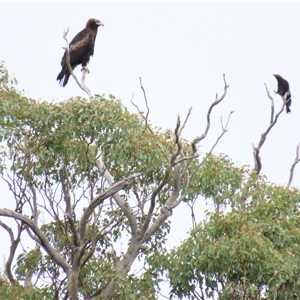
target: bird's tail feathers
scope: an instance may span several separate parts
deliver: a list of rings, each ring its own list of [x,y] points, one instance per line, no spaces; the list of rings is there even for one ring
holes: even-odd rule
[[[58,82],[59,80],[60,85],[61,83],[64,88],[68,82],[70,75],[70,74],[66,68],[63,68],[59,74],[58,75],[56,79]],[[63,80],[63,84],[62,82]]]

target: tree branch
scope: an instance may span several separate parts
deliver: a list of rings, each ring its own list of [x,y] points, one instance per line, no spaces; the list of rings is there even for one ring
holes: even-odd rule
[[[84,68],[82,71],[82,82],[79,81],[72,68],[70,64],[70,56],[69,43],[67,37],[68,31],[69,33],[69,27],[63,34],[63,38],[65,39],[67,46],[62,48],[66,50],[66,64],[70,73],[78,85],[83,91],[87,93],[88,97],[91,98],[92,96],[92,94],[88,87],[87,87],[85,83],[86,71]]]
[[[150,110],[148,105],[148,101],[147,99],[145,90],[142,84],[142,80],[141,77],[139,77],[140,81],[140,88],[142,89],[146,105],[147,111],[146,117],[145,118],[145,122],[148,127],[148,118]]]
[[[218,94],[216,94],[216,98],[215,100],[210,106],[207,113],[207,124],[206,128],[204,132],[201,136],[196,137],[192,142],[192,148],[194,153],[196,153],[197,149],[196,146],[199,142],[205,138],[209,130],[210,126],[210,115],[214,106],[218,105],[225,97],[227,93],[227,89],[230,87],[226,84],[225,74],[223,74],[224,86],[224,91],[221,97],[219,98],[218,99]]]
[[[177,207],[180,203],[185,198],[188,193],[191,182],[192,182],[195,175],[199,170],[203,164],[208,158],[212,153],[214,149],[217,145],[220,140],[223,136],[228,130],[227,127],[229,123],[230,118],[233,112],[232,110],[229,115],[226,123],[225,126],[224,126],[222,122],[222,117],[221,120],[222,132],[219,136],[214,144],[210,150],[206,155],[205,157],[201,162],[196,169],[188,178],[186,186],[184,193],[180,196],[179,200],[175,203],[173,208]],[[184,174],[185,174],[186,168],[186,166],[183,173]],[[189,162],[191,161],[187,162],[187,165],[191,163]]]
[[[22,224],[18,224],[18,233],[16,239],[14,239],[14,235],[12,229],[0,220],[0,226],[4,228],[8,233],[10,237],[11,243],[9,256],[5,264],[5,272],[10,282],[10,283],[14,284],[15,280],[12,274],[11,270],[11,266],[17,247],[21,239],[21,234],[24,229],[24,227],[22,227]]]
[[[145,221],[141,230],[142,234],[146,232],[150,223],[155,206],[156,197],[161,191],[168,181],[172,169],[176,164],[176,160],[179,155],[180,155],[182,148],[182,144],[180,138],[180,132],[184,129],[180,127],[181,124],[179,115],[178,114],[176,124],[174,132],[175,139],[175,143],[177,147],[176,151],[172,154],[170,160],[170,164],[166,169],[163,180],[160,183],[154,190],[152,193],[150,201],[150,207]],[[186,119],[186,121],[190,113],[190,110]],[[180,167],[178,170],[179,170],[180,173]]]
[[[260,173],[262,165],[260,155],[260,151],[266,139],[268,134],[273,127],[276,123],[278,119],[278,118],[283,111],[285,106],[285,101],[283,101],[283,104],[280,110],[275,116],[275,119],[274,116],[274,101],[267,88],[267,85],[265,84],[266,91],[268,96],[271,101],[271,113],[270,124],[265,132],[262,133],[257,147],[254,146],[254,144],[252,145],[253,149],[254,161],[255,166],[254,167],[254,171],[258,174]]]
[[[165,221],[171,214],[173,208],[176,202],[176,200],[179,194],[180,188],[181,177],[180,172],[180,165],[176,165],[174,168],[174,180],[173,189],[169,198],[166,202],[161,208],[161,212],[158,217],[145,233],[142,241],[143,243],[149,241],[151,237],[154,233]]]
[[[294,171],[295,167],[299,162],[300,161],[299,152],[300,143],[299,143],[296,148],[296,156],[294,161],[290,169],[290,173],[289,180],[287,186],[288,189],[291,185],[293,178]]]
[[[35,224],[35,223],[25,216],[12,210],[5,208],[1,209],[0,210],[0,216],[3,216],[15,219],[17,219],[28,225],[33,232],[35,233],[39,240],[39,243],[43,248],[55,261],[60,267],[62,267],[65,272],[68,273],[70,267],[69,266],[66,261],[55,248],[53,248],[43,233]]]

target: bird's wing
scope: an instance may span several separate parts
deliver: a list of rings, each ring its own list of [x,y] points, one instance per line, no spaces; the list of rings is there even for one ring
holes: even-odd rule
[[[91,48],[94,44],[94,38],[95,34],[92,30],[84,29],[82,31],[77,34],[71,42],[69,47],[70,51],[70,62],[71,66],[75,66],[81,63],[82,59]]]

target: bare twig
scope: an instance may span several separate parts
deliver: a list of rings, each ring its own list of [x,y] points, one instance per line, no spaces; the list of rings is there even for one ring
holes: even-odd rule
[[[290,171],[290,175],[289,180],[287,185],[288,189],[291,185],[293,178],[294,171],[295,167],[299,162],[300,161],[299,152],[300,143],[299,143],[296,148],[296,156],[294,161],[292,165],[291,166]]]
[[[68,31],[69,33],[69,27],[63,34],[63,38],[65,39],[67,46],[62,48],[65,49],[66,53],[66,64],[70,73],[75,80],[78,85],[83,91],[87,93],[88,97],[91,98],[92,96],[92,94],[88,87],[87,87],[85,83],[86,71],[84,68],[82,71],[82,82],[79,81],[72,68],[70,64],[70,56],[69,43],[67,37]]]
[[[283,100],[283,104],[279,112],[274,116],[274,102],[267,88],[266,83],[265,85],[267,94],[271,101],[271,118],[270,123],[266,131],[262,133],[257,147],[255,147],[253,143],[252,148],[253,146],[254,164],[255,164],[254,169],[257,174],[259,174],[261,170],[262,165],[260,155],[260,151],[266,139],[268,134],[273,127],[276,123],[278,119],[278,118],[283,111],[286,104]]]
[[[195,228],[197,224],[195,215],[194,211],[194,207],[195,201],[194,199],[190,204],[189,202],[187,203],[190,208],[191,211],[192,223],[193,228]]]
[[[226,122],[225,127],[224,126],[222,122],[222,117],[221,120],[222,131],[221,133],[214,144],[206,155],[204,159],[200,162],[198,166],[194,171],[188,178],[186,186],[184,193],[180,196],[179,200],[175,203],[173,208],[177,207],[180,203],[185,198],[188,193],[190,185],[194,177],[199,170],[203,164],[209,157],[210,156],[220,140],[223,136],[228,130],[227,127],[229,123],[230,118],[233,113],[233,111],[231,111]],[[186,168],[186,166],[184,171],[185,173]],[[190,162],[186,163],[189,164]]]
[[[264,83],[268,98],[271,100],[271,113],[270,124],[272,124],[274,120],[274,100],[267,88],[267,87],[266,83]]]
[[[192,142],[192,148],[194,153],[196,153],[197,149],[196,145],[202,140],[205,138],[209,130],[210,126],[210,115],[214,106],[218,105],[225,97],[227,92],[227,90],[229,87],[226,83],[225,74],[223,74],[224,86],[224,91],[221,97],[219,98],[218,99],[218,94],[216,94],[216,98],[215,100],[210,106],[208,110],[207,117],[207,123],[206,128],[204,132],[201,136],[197,136]]]
[[[186,124],[191,113],[192,109],[192,107],[190,107],[190,108],[183,123],[183,124],[180,129],[178,134],[181,135],[182,132],[185,127]]]
[[[154,135],[154,133],[149,123],[148,124],[148,119],[150,111],[149,104],[148,106],[148,101],[146,96],[146,92],[142,84],[142,80],[141,77],[139,77],[140,81],[140,88],[142,89],[146,106],[147,110],[146,116],[144,116],[143,112],[140,110],[138,105],[133,102],[133,94],[132,97],[131,102],[136,108],[139,114],[145,122],[146,127],[148,128],[150,132]]]
[[[140,86],[143,92],[146,105],[147,111],[147,113],[145,119],[146,124],[147,126],[147,122],[150,110],[148,105],[148,101],[147,99],[145,90],[142,84],[142,80],[141,77],[139,77],[140,81]]]

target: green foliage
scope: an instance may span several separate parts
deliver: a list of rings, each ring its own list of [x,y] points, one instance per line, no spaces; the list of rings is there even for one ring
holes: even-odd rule
[[[244,175],[244,169],[234,166],[230,159],[226,155],[220,154],[222,155],[216,156],[210,155],[205,158],[204,162],[196,176],[196,177],[192,185],[192,190],[195,194],[194,198],[199,197],[199,191],[201,191],[201,195],[208,199],[212,199],[216,205],[222,205],[226,206],[227,201],[236,191],[241,186]]]
[[[22,253],[18,256],[17,261],[17,267],[16,269],[17,279],[21,280],[25,280],[26,275],[36,273],[37,267],[39,262],[41,258],[41,252],[39,248],[32,250],[27,253]]]
[[[131,229],[123,213],[112,201],[98,208],[97,222],[88,224],[84,241],[87,250],[82,255],[79,273],[78,290],[81,295],[90,295],[113,282],[116,291],[115,299],[155,299],[161,276],[167,275],[171,288],[171,297],[196,299],[196,294],[204,299],[217,292],[220,299],[300,299],[300,245],[299,191],[269,184],[264,177],[257,176],[245,167],[236,167],[226,155],[206,155],[203,160],[192,160],[188,171],[182,177],[180,194],[187,192],[184,201],[202,201],[202,196],[215,204],[216,212],[207,214],[207,220],[197,226],[182,245],[166,254],[164,244],[170,229],[170,220],[163,223],[148,243],[148,248],[140,250],[138,258],[147,258],[142,275],[129,275],[119,271],[117,266],[123,256],[114,250],[114,243],[121,241]],[[95,163],[101,153],[106,166],[116,181],[138,172],[142,174],[135,181],[145,202],[131,196],[136,192],[130,186],[120,192],[120,196],[131,205],[138,222],[142,224],[145,218],[141,208],[149,199],[153,190],[161,181],[170,165],[170,158],[176,149],[173,133],[169,130],[163,132],[149,123],[145,124],[141,117],[128,111],[120,101],[111,96],[95,95],[92,99],[74,98],[59,103],[31,100],[15,89],[16,82],[10,78],[6,69],[0,63],[0,169],[3,179],[6,175],[14,182],[9,186],[18,204],[32,210],[32,199],[36,197],[34,190],[39,192],[38,206],[54,218],[41,226],[42,231],[52,246],[71,264],[73,259],[74,243],[74,227],[79,227],[79,216],[71,225],[65,213],[66,202],[58,191],[62,188],[62,170],[67,180],[68,195],[75,195],[72,202],[74,214],[85,211],[84,207],[107,187]],[[37,248],[18,256],[15,270],[16,280],[23,281],[29,275],[47,279],[51,273],[52,283],[46,283],[40,288],[24,288],[16,281],[15,286],[0,278],[0,294],[6,299],[45,299],[62,298],[66,294],[67,282],[64,272],[47,253]],[[155,221],[173,189],[174,174],[170,174],[169,180],[158,196],[151,222]],[[190,152],[190,144],[182,144],[181,158]]]
[[[95,162],[101,152],[106,166],[116,181],[137,172],[142,174],[134,184],[138,184],[141,190],[150,195],[152,190],[163,178],[165,169],[169,167],[170,154],[176,149],[171,131],[163,132],[152,126],[150,122],[146,125],[141,117],[128,111],[120,101],[110,95],[107,99],[102,95],[97,95],[89,100],[77,97],[58,103],[52,103],[30,99],[10,85],[8,73],[3,67],[2,80],[4,86],[0,90],[0,108],[1,176],[13,179],[15,184],[11,186],[16,202],[21,201],[23,210],[32,209],[33,190],[39,192],[38,199],[39,207],[46,215],[51,212],[53,221],[48,221],[40,228],[52,246],[71,264],[73,259],[74,239],[73,229],[63,213],[65,205],[61,195],[62,170],[67,179],[68,193],[75,196],[72,200],[73,208],[79,219],[84,209],[106,186]],[[79,292],[91,294],[113,280],[116,286],[120,286],[119,297],[123,298],[129,295],[138,295],[142,298],[150,299],[155,297],[155,282],[146,270],[142,276],[126,276],[116,271],[116,265],[120,258],[114,250],[114,243],[119,242],[130,229],[121,210],[116,208],[116,204],[106,204],[100,207],[101,213],[96,223],[87,224],[85,239],[87,249],[82,258],[83,264],[80,269]],[[65,274],[47,253],[36,249],[22,254],[18,257],[15,272],[18,280],[24,280],[28,274],[45,278],[52,274],[53,282],[44,283],[53,297],[55,290],[60,292],[59,296],[63,297],[66,291]],[[140,253],[141,258],[157,248],[161,248],[169,231],[169,222],[165,222],[150,240],[148,250]],[[165,202],[171,192],[172,178],[158,197],[158,206]],[[132,201],[132,191],[129,187],[120,192],[120,196],[128,202]],[[138,221],[143,222],[139,209],[133,208]],[[95,244],[95,251],[90,255],[91,244]],[[79,223],[75,221],[73,226],[78,227]],[[154,218],[159,215],[155,211]]]
[[[248,178],[234,194],[229,199],[232,210],[226,213],[211,213],[208,220],[193,230],[190,237],[179,247],[159,260],[167,271],[172,289],[172,295],[192,297],[195,291],[210,298],[214,291],[218,292],[220,299],[300,299],[300,252],[299,248],[300,238],[300,232],[299,191],[269,184],[261,177],[246,173],[244,178]]]
[[[4,62],[2,61],[0,61],[0,90],[5,89],[13,89],[13,88],[17,83],[17,82],[16,78],[12,77],[9,76],[9,72],[8,71],[4,66]]]
[[[167,154],[171,149],[171,143],[166,140],[163,134],[150,132],[142,123],[137,115],[129,113],[118,100],[106,99],[99,95],[90,100],[79,98],[74,98],[65,102],[55,103],[39,102],[22,96],[13,90],[9,91],[4,90],[0,92],[0,140],[5,141],[8,148],[6,152],[9,159],[14,159],[13,171],[21,174],[35,185],[40,186],[42,182],[41,177],[47,169],[53,180],[57,181],[60,166],[67,166],[74,186],[88,178],[95,182],[99,177],[98,172],[95,168],[94,163],[100,146],[105,156],[107,166],[112,172],[116,180],[138,171],[143,171],[142,183],[149,184],[162,179],[162,170],[161,166],[167,163]],[[157,163],[153,164],[154,159]]]
[[[17,283],[13,285],[9,284],[4,278],[0,276],[0,291],[1,299],[12,300],[52,300],[53,296],[49,292],[47,288],[25,288]]]

